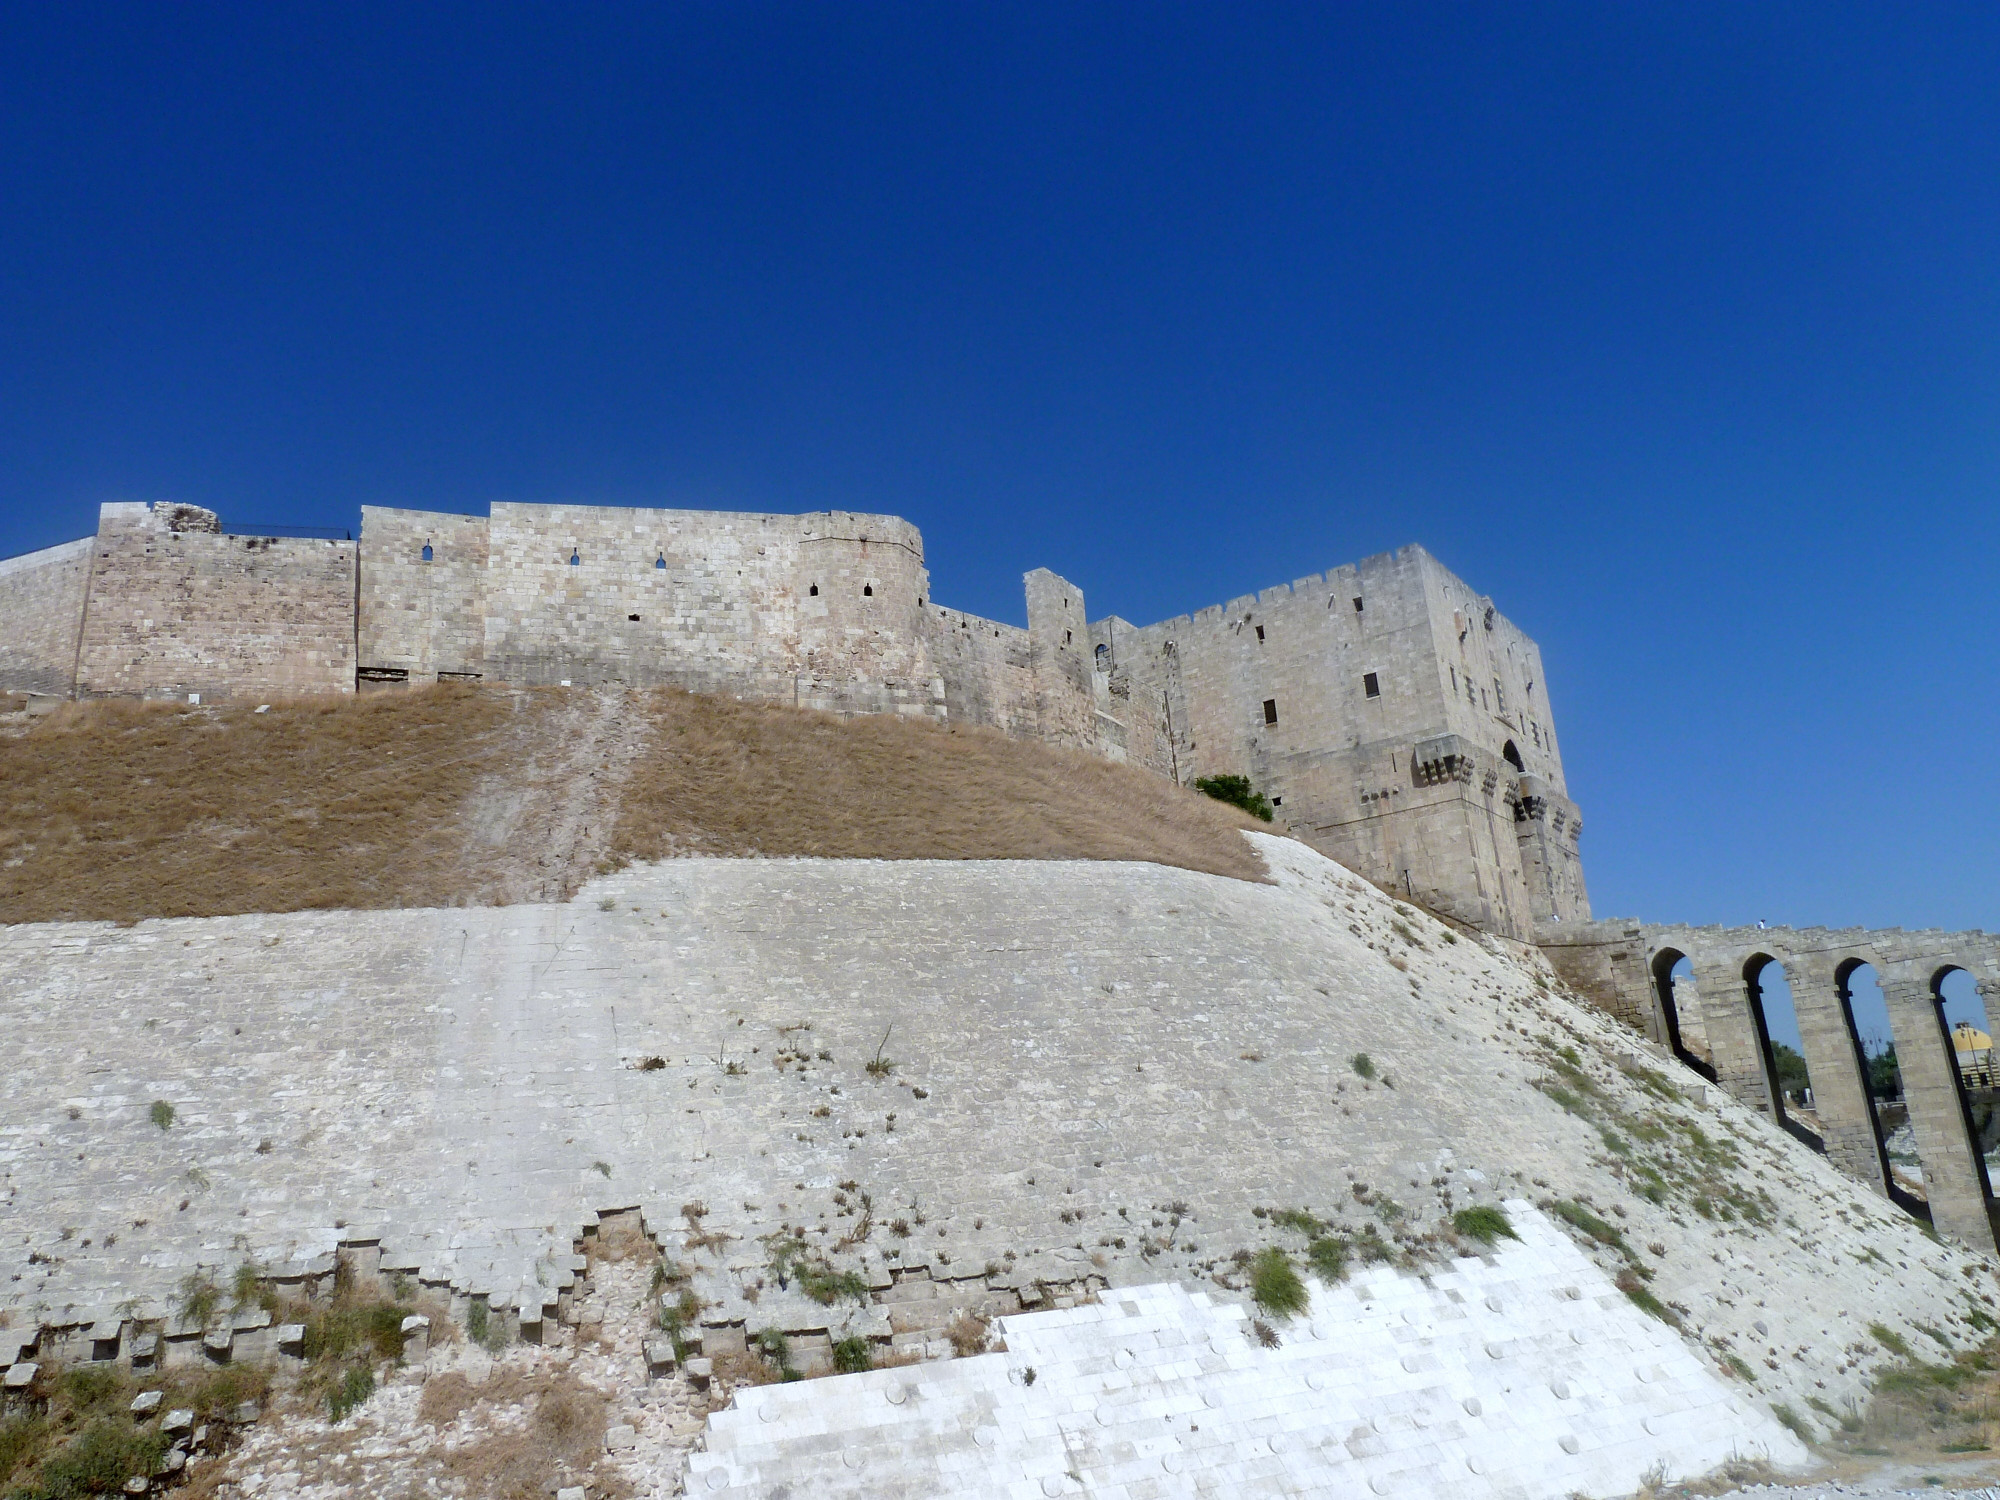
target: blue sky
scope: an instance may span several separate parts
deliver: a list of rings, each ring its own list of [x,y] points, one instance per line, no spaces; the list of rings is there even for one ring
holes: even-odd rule
[[[923,527],[940,599],[1019,620],[1021,573],[1047,564],[1086,587],[1092,610],[1147,621],[1420,540],[1541,640],[1598,912],[1672,919],[2000,927],[2000,794],[1988,762],[2000,723],[1993,601],[2000,533],[2000,11],[1989,5],[1170,7],[771,6],[5,7],[0,21],[0,555],[83,534],[102,499],[188,499],[237,519],[351,525],[362,502],[477,509],[496,499],[897,512]]]

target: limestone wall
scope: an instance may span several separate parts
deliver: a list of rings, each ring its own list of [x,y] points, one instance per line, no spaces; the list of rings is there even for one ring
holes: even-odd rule
[[[180,697],[198,692],[205,701],[352,692],[355,680],[355,608],[358,549],[354,542],[223,535],[212,513],[192,508],[110,503],[102,507],[83,622],[76,692],[81,696]]]
[[[433,682],[441,674],[462,677],[485,674],[485,588],[488,566],[489,518],[364,506],[358,614],[358,663],[363,673],[386,679],[400,672],[409,683]]]
[[[0,692],[69,696],[73,688],[79,630],[93,542],[87,538],[0,561]]]
[[[1034,654],[1030,634],[1021,628],[928,603],[922,615],[926,649],[943,686],[945,717],[952,722],[992,726],[1010,734],[1031,737],[1039,733],[1039,709]]]
[[[1589,916],[1577,845],[1581,817],[1567,798],[1535,644],[1421,548],[1413,546],[1142,629],[1114,617],[1091,627],[1100,665],[1127,695],[1129,758],[1184,781],[1221,774],[1246,775],[1275,802],[1291,828],[1322,851],[1431,906],[1484,928],[1526,938],[1538,921]]]

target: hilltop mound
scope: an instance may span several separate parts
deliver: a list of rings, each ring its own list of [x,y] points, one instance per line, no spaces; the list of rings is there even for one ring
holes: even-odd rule
[[[686,853],[864,858],[1141,860],[1254,880],[1263,870],[1236,831],[1246,817],[1144,772],[990,731],[888,717],[849,718],[672,692],[619,689],[442,688],[240,709],[112,702],[73,704],[0,740],[0,921],[115,920],[304,910],[486,905],[567,899],[585,879],[634,859]]]

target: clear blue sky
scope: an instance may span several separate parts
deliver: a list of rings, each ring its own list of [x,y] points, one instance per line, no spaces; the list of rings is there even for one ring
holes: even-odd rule
[[[493,499],[897,512],[923,527],[941,600],[1019,620],[1021,572],[1047,564],[1086,587],[1092,610],[1146,621],[1420,540],[1542,641],[1597,911],[1666,919],[2000,926],[2000,669],[1994,645],[2000,518],[2000,8],[1985,4],[1276,7],[730,5],[521,8],[11,5],[0,10],[0,554],[86,533],[101,499],[187,499],[237,519],[351,525],[363,501],[477,510]]]

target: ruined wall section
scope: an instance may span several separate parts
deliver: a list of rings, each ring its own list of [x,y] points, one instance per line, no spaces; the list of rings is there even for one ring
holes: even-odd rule
[[[72,691],[93,539],[82,539],[0,561],[0,692],[68,696]]]
[[[79,696],[200,697],[206,701],[352,692],[355,683],[357,544],[353,542],[224,535],[212,513],[193,507],[115,503],[102,506],[93,556],[76,691]]]
[[[489,518],[364,505],[362,515],[358,658],[362,680],[423,682],[482,676],[485,672],[485,588],[488,566]]]
[[[946,721],[995,727],[1013,736],[1034,737],[1039,731],[1035,660],[1030,634],[1022,628],[927,603],[921,625],[927,652],[941,681]]]

